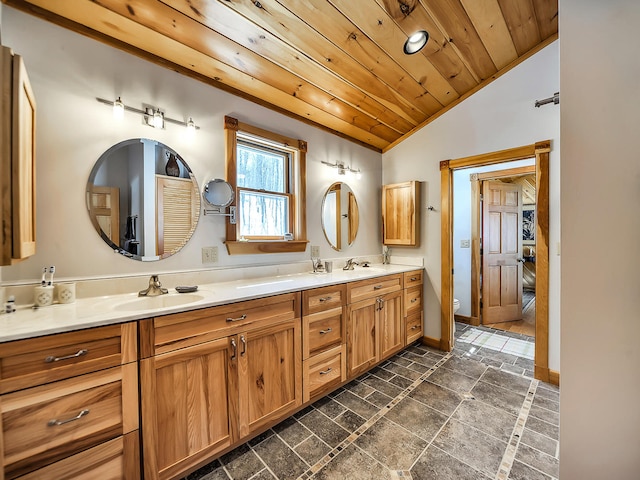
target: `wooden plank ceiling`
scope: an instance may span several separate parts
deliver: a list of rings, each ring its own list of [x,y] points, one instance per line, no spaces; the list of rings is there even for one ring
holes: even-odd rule
[[[379,151],[385,150],[419,127],[432,120],[555,39],[558,31],[558,0],[63,0],[1,0],[6,4],[21,9],[249,99],[334,132]],[[407,36],[422,28],[429,33],[430,39],[422,51],[412,56],[402,53]]]

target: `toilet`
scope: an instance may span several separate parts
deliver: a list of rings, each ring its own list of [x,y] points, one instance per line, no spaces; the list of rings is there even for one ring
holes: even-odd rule
[[[455,313],[459,310],[460,307],[460,303],[459,300],[454,298],[453,303],[453,313],[455,317]],[[455,318],[454,317],[453,328],[453,332],[455,335],[456,326],[455,322]]]

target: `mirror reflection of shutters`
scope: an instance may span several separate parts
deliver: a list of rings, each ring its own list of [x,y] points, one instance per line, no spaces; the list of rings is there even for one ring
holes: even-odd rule
[[[185,239],[190,238],[196,226],[198,217],[198,206],[191,179],[169,177],[156,175],[156,204],[157,226],[157,254],[163,257],[171,255],[180,249],[186,243]]]

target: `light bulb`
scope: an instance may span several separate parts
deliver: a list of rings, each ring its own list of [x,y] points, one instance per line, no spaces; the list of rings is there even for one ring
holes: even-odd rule
[[[193,137],[195,135],[196,127],[194,122],[192,118],[190,116],[189,119],[186,125],[187,130],[187,134],[189,137]]]
[[[163,128],[164,124],[164,120],[163,115],[158,109],[154,112],[153,117],[153,124],[154,128]]]
[[[124,110],[125,110],[123,102],[122,102],[120,97],[118,97],[116,101],[113,104],[113,115],[115,119],[119,120],[123,118],[124,116]]]

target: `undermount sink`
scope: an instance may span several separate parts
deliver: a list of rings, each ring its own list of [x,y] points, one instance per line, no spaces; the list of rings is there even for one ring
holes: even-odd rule
[[[117,311],[134,311],[181,306],[191,304],[205,299],[205,295],[198,293],[192,293],[188,294],[168,294],[150,297],[140,297],[113,305],[113,309]]]

